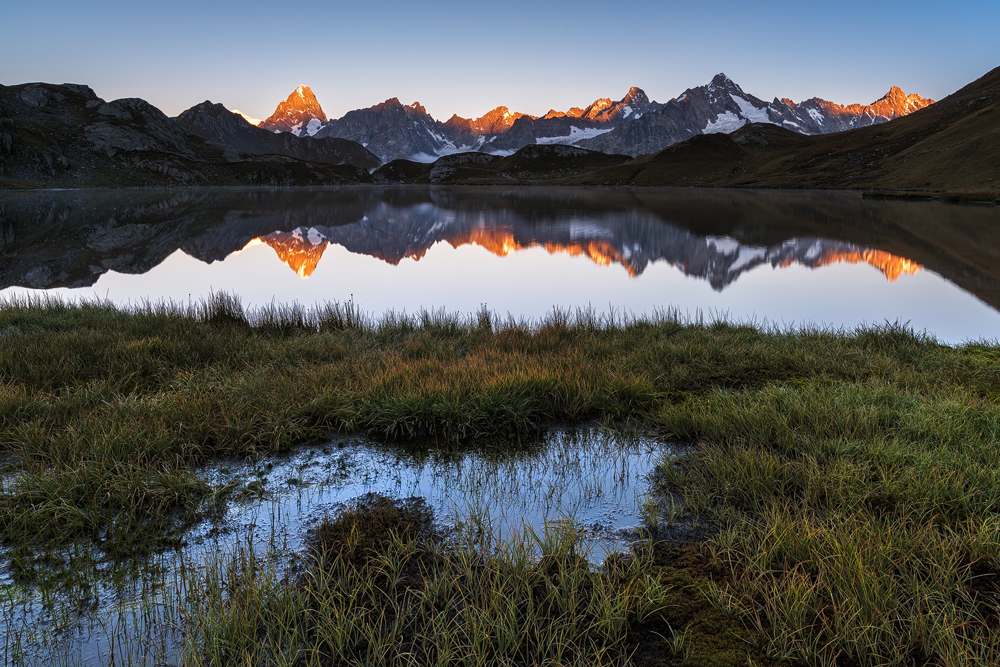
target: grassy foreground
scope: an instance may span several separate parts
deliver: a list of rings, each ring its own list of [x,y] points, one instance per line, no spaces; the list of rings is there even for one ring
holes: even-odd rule
[[[380,563],[375,570],[327,550],[318,560],[311,584],[263,579],[245,558],[229,568],[229,592],[254,583],[258,601],[300,596],[280,606],[222,606],[201,617],[207,632],[234,613],[259,613],[228,628],[295,627],[313,641],[330,622],[310,623],[311,614],[333,613],[352,590],[359,608],[484,603],[483,619],[494,619],[486,593],[512,587],[501,599],[550,600],[529,624],[538,631],[565,628],[550,644],[568,647],[565,659],[532,648],[523,654],[494,648],[492,664],[619,663],[727,665],[771,660],[820,665],[996,665],[1000,660],[1000,350],[988,344],[949,348],[895,326],[854,332],[761,332],[749,326],[682,324],[668,317],[646,323],[557,314],[535,327],[499,320],[485,312],[468,319],[431,314],[371,320],[349,307],[264,310],[246,316],[234,298],[222,295],[191,309],[153,306],[127,313],[107,306],[7,302],[0,310],[0,536],[27,577],[34,552],[93,538],[120,557],[165,543],[223,490],[208,488],[193,467],[214,457],[267,455],[336,431],[369,433],[430,446],[465,447],[481,440],[525,436],[554,424],[599,420],[633,425],[691,445],[662,467],[664,490],[681,497],[685,512],[711,521],[720,531],[708,543],[676,546],[655,542],[629,562],[596,578],[573,558],[528,563],[516,544],[492,561],[477,551],[443,557],[418,534],[401,533],[364,559]],[[430,614],[398,634],[415,646],[437,646],[446,628],[461,647],[487,630],[434,624],[455,616]],[[289,662],[349,665],[354,658],[317,650]],[[357,664],[409,664],[391,643],[384,654],[364,653]],[[295,623],[278,624],[268,609],[300,610]],[[438,664],[475,664],[474,652],[458,653]],[[211,637],[204,635],[205,660],[217,665],[240,656],[211,659]],[[411,584],[399,589],[384,582],[408,572]],[[591,627],[621,617],[610,636]],[[571,626],[564,615],[572,605],[581,622]],[[572,556],[572,540],[557,553]]]

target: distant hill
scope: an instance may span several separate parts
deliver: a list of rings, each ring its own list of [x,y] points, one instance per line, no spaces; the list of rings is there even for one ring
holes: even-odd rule
[[[371,182],[366,170],[347,164],[335,165],[278,155],[249,155],[222,148],[190,133],[149,103],[136,97],[106,102],[85,85],[35,83],[0,87],[0,188],[182,185],[311,185]]]
[[[645,155],[627,163],[560,181],[575,184],[648,185],[700,185],[750,187],[844,188],[976,194],[994,198],[1000,194],[1000,66],[941,101],[885,123],[827,135],[806,136],[775,125],[752,123],[729,134],[698,135],[653,154]]]

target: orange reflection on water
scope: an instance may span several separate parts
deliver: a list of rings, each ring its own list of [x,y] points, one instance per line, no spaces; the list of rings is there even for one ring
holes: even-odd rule
[[[586,256],[600,266],[605,266],[615,263],[621,264],[632,277],[636,277],[639,273],[611,243],[603,239],[583,240],[577,242],[565,243],[532,240],[525,243],[517,240],[511,233],[490,229],[478,229],[463,238],[449,240],[450,244],[455,248],[468,244],[480,246],[498,256],[505,256],[512,252],[535,247],[542,247],[550,254],[564,252],[572,256]]]
[[[883,273],[890,282],[905,274],[909,275],[921,270],[923,266],[908,259],[896,256],[883,251],[872,249],[843,252],[833,252],[822,255],[813,266],[815,268],[841,262],[845,262],[853,264],[866,263],[874,267]]]
[[[302,234],[297,230],[292,232],[276,232],[253,240],[247,245],[264,243],[271,247],[282,261],[291,268],[302,278],[308,278],[315,270],[328,244],[325,239],[312,240]]]

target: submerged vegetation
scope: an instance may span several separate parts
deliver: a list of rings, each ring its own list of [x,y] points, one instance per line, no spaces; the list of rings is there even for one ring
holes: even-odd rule
[[[583,558],[571,523],[499,544],[441,540],[420,504],[370,500],[324,522],[302,572],[285,576],[243,553],[231,554],[194,585],[204,589],[199,608],[189,609],[191,661],[308,664],[632,664],[1000,665],[1000,348],[987,342],[951,348],[894,324],[855,331],[781,331],[721,322],[683,322],[669,314],[649,321],[557,312],[539,324],[503,320],[485,311],[467,318],[430,313],[369,318],[349,304],[318,308],[274,307],[247,314],[235,298],[221,293],[199,306],[148,305],[127,312],[105,304],[10,300],[0,308],[0,532],[17,578],[31,578],[39,561],[82,541],[97,542],[111,559],[168,546],[199,515],[223,504],[234,490],[214,488],[196,475],[196,466],[219,457],[257,458],[338,433],[364,433],[423,448],[462,448],[527,438],[553,425],[598,421],[655,434],[683,453],[662,463],[656,493],[679,504],[671,510],[716,531],[703,543],[667,544],[652,529],[629,557],[613,557],[597,572]]]

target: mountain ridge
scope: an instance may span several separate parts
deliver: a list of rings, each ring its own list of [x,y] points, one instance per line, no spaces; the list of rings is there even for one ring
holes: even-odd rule
[[[890,121],[836,133],[806,136],[773,124],[750,123],[729,134],[700,135],[637,158],[628,163],[565,179],[564,184],[648,185],[698,185],[720,187],[795,188],[841,188],[980,195],[987,199],[1000,196],[1000,165],[995,156],[1000,154],[1000,66],[942,100]]]
[[[508,155],[529,144],[567,144],[607,153],[636,156],[657,151],[698,134],[729,133],[750,122],[770,123],[804,134],[823,134],[885,122],[934,103],[916,94],[907,94],[895,85],[882,97],[869,104],[842,105],[816,97],[796,103],[786,97],[767,102],[748,93],[723,73],[719,73],[706,85],[688,89],[664,105],[651,100],[642,89],[633,85],[622,99],[599,98],[585,107],[573,107],[566,111],[549,110],[543,117],[515,111],[501,104],[478,118],[465,118],[454,114],[444,123],[433,118],[419,102],[404,106],[396,97],[370,107],[349,111],[339,118],[327,120],[318,102],[307,86],[299,86],[260,127],[303,135],[350,139],[368,148],[385,162],[404,159],[428,162],[445,155],[470,151]]]

